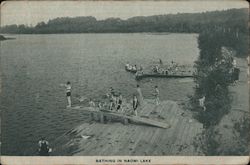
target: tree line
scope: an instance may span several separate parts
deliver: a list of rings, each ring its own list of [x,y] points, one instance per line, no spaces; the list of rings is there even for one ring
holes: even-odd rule
[[[23,25],[8,25],[0,28],[0,33],[28,34],[40,34],[63,33],[120,33],[143,32],[167,32],[190,33],[199,33],[204,31],[219,30],[224,31],[228,30],[235,33],[245,33],[249,30],[247,29],[248,15],[248,9],[232,9],[220,11],[216,11],[199,13],[186,13],[170,14],[166,15],[142,16],[134,17],[124,20],[117,18],[110,18],[103,20],[98,20],[94,17],[90,16],[82,17],[73,17],[75,18],[65,17],[57,18],[49,20],[47,23],[43,22],[37,23],[34,27]]]

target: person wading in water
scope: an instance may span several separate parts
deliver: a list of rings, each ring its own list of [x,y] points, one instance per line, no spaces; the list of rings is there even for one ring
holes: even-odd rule
[[[49,156],[49,152],[51,152],[51,149],[49,148],[49,144],[47,140],[46,141],[44,137],[43,136],[39,142],[38,141],[39,149],[38,150],[39,156]]]

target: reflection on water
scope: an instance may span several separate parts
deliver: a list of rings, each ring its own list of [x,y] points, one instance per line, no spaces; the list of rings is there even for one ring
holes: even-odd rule
[[[124,65],[127,61],[136,64],[146,66],[160,58],[165,62],[173,60],[182,64],[192,64],[197,57],[198,53],[196,34],[181,34],[159,35],[137,34],[66,34],[62,35],[21,35],[15,36],[16,40],[12,40],[1,42],[1,64],[3,84],[1,99],[2,123],[2,153],[8,155],[34,155],[38,139],[43,135],[52,143],[55,138],[82,122],[86,121],[87,116],[78,111],[72,111],[65,109],[66,105],[65,90],[58,85],[69,80],[72,82],[73,103],[77,103],[76,96],[83,96],[87,98],[101,99],[110,86],[119,91],[128,99],[130,99],[135,90],[136,82],[133,75],[124,71]],[[171,79],[145,79],[139,82],[146,98],[152,97],[153,87],[156,83],[159,87],[160,93],[160,99],[184,100],[188,94],[192,94],[193,81],[182,81]]]

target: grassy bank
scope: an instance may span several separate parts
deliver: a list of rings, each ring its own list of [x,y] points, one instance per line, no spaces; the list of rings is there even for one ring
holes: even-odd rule
[[[232,105],[231,94],[228,87],[232,84],[231,78],[233,65],[232,62],[235,57],[245,58],[248,54],[248,45],[247,34],[245,33],[238,34],[231,31],[206,31],[199,34],[198,42],[200,51],[200,55],[198,59],[195,63],[195,67],[196,71],[194,77],[196,84],[194,95],[190,98],[191,109],[196,119],[203,124],[204,130],[197,138],[195,141],[196,148],[206,155],[221,155],[229,153],[223,147],[220,142],[221,140],[217,127],[225,116],[230,113]],[[247,146],[241,145],[242,149],[234,152],[234,154],[239,155],[246,153]],[[204,104],[205,108],[200,105],[199,99],[205,96],[205,100]],[[246,138],[243,139],[239,137],[236,140],[244,145]],[[249,132],[249,127],[238,129],[241,132]],[[245,118],[244,122],[249,122],[249,118]],[[230,136],[234,136],[232,133]]]

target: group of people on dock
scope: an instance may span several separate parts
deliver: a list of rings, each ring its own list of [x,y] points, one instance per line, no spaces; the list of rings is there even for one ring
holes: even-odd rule
[[[108,93],[107,91],[106,98],[108,99],[108,103],[104,101],[105,102],[99,101],[97,105],[91,97],[89,100],[89,106],[92,107],[98,108],[100,110],[106,110],[120,112],[124,112],[124,106],[127,106],[127,102],[126,101],[123,97],[121,93],[116,92],[113,88],[114,87],[110,87]],[[136,88],[136,93],[134,93],[132,99],[131,104],[132,102],[132,109],[135,116],[136,114],[136,117],[138,113],[137,111],[139,106],[143,106],[144,99],[143,96],[141,89],[139,85],[137,85]],[[66,95],[68,104],[67,106],[68,108],[71,107],[71,84],[69,81],[65,84],[61,84],[62,87],[63,85],[66,89]],[[158,105],[160,104],[159,97],[160,92],[159,91],[158,86],[155,86],[153,96],[154,94],[155,100],[155,104]]]

